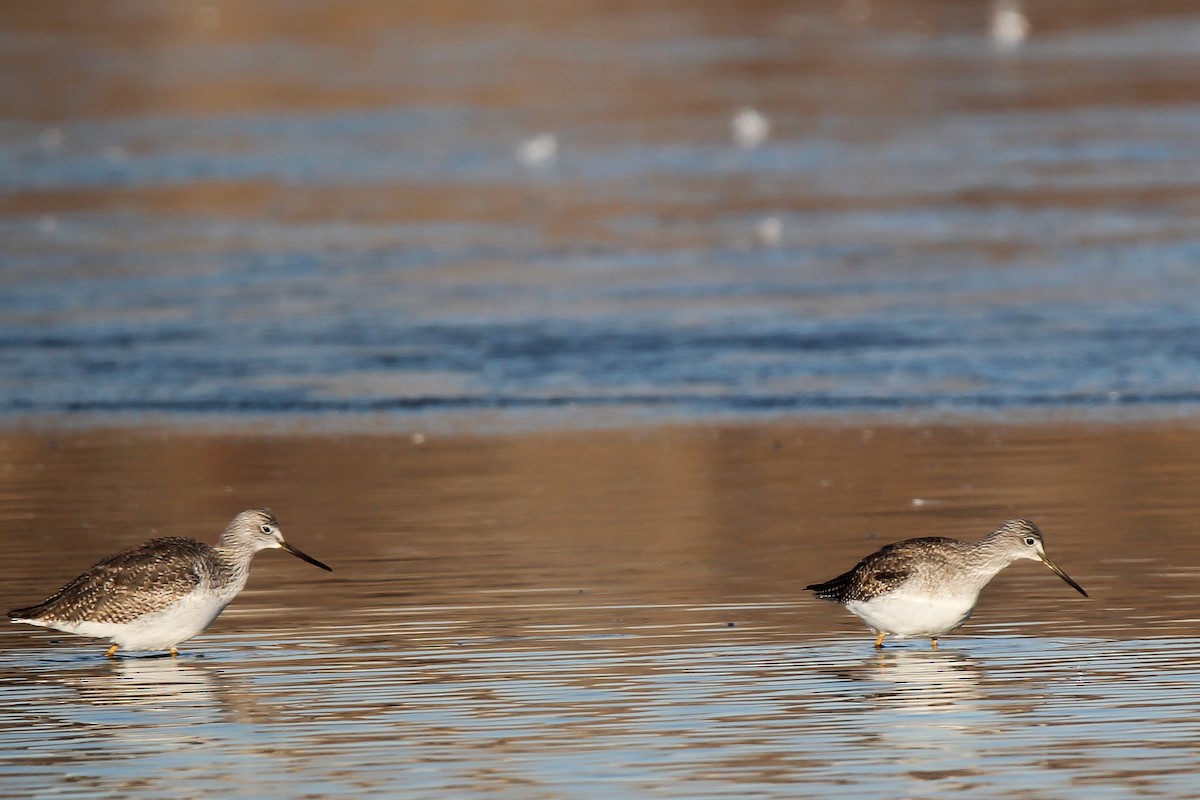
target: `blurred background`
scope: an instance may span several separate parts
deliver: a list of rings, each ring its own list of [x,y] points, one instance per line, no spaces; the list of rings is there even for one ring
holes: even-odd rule
[[[499,418],[536,423],[858,412],[964,412],[1061,409],[1123,415],[1196,408],[1200,389],[1200,12],[1192,2],[1031,2],[1023,6],[952,0],[844,0],[840,2],[338,2],[13,2],[0,2],[0,414],[10,420],[83,415],[223,419],[369,418],[373,424],[476,426]]]
[[[1200,685],[1196,605],[1200,554],[1200,5],[1182,0],[655,0],[103,2],[0,0],[0,584],[6,609],[35,603],[97,559],[156,534],[211,540],[240,509],[271,506],[291,542],[335,568],[327,574],[284,556],[261,554],[245,593],[177,658],[103,658],[100,643],[16,625],[0,625],[0,797],[489,797],[524,800],[629,797],[1195,797]],[[975,539],[1017,515],[1037,520],[1053,558],[1092,595],[1082,599],[1042,567],[1019,563],[996,578],[960,636],[875,649],[859,619],[802,591],[888,542],[923,534]]]

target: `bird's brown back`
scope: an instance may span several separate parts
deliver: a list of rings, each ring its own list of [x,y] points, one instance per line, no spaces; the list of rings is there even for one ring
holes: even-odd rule
[[[922,569],[941,564],[952,554],[970,545],[955,539],[943,537],[924,537],[906,540],[888,545],[864,558],[852,569],[828,581],[807,586],[819,598],[842,603],[849,601],[865,601],[892,591]]]
[[[168,537],[151,540],[101,560],[45,601],[32,607],[10,611],[9,619],[38,619],[46,621],[126,623],[145,614],[161,610],[194,590],[219,567],[213,559],[213,548],[205,543],[182,537]]]

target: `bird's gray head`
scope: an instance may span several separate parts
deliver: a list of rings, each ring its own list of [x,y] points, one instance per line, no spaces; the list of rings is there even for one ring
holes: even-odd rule
[[[1041,531],[1032,521],[1025,519],[1009,519],[1003,525],[987,537],[987,541],[998,550],[1003,552],[1014,560],[1020,559],[1043,560],[1045,556],[1044,540]]]
[[[1032,521],[1025,519],[1012,519],[1007,521],[998,529],[985,539],[985,543],[995,550],[997,556],[1010,562],[1020,559],[1026,559],[1040,561],[1086,598],[1087,593],[1072,579],[1051,561],[1046,554],[1043,537],[1039,528]]]
[[[221,538],[222,544],[240,549],[246,549],[255,552],[265,549],[280,548],[284,540],[279,524],[271,512],[264,509],[251,509],[240,513],[230,522]]]
[[[300,551],[286,542],[276,519],[268,509],[252,509],[241,512],[232,520],[220,538],[220,546],[233,550],[248,551],[252,554],[264,549],[282,549],[314,565],[326,570],[332,571],[330,567]]]

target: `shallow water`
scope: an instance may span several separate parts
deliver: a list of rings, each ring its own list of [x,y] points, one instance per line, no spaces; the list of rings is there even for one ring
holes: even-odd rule
[[[63,414],[204,416],[374,414],[393,425],[489,413],[526,420],[677,419],[855,412],[1059,410],[1149,414],[1200,403],[1199,163],[1194,146],[1200,135],[1200,15],[1192,2],[1036,4],[1026,45],[1007,51],[989,42],[987,5],[946,1],[811,3],[508,4],[504,13],[485,3],[214,3],[175,9],[132,0],[63,13],[44,3],[1,7],[0,96],[0,414],[9,419]],[[757,148],[736,145],[730,122],[742,107],[755,107],[772,125]],[[558,138],[556,157],[535,166],[520,162],[521,143],[548,132]]]
[[[1200,160],[1200,12],[1188,2],[1036,4],[1030,39],[1012,50],[988,41],[986,5],[943,0],[758,3],[372,3],[316,2],[164,4],[127,0],[108,4],[0,4],[0,533],[0,600],[6,609],[38,601],[96,559],[156,534],[212,538],[239,509],[271,505],[294,544],[335,567],[330,575],[278,552],[259,555],[248,590],[178,658],[101,658],[101,643],[0,624],[0,796],[145,797],[827,797],[1193,797],[1200,737],[1198,472],[1200,387]],[[1052,558],[1092,593],[1086,601],[1038,564],[1016,564],[993,581],[968,625],[934,652],[913,641],[876,651],[858,619],[801,591],[888,541],[924,534],[976,537],[1017,514],[1041,523]],[[748,106],[770,119],[770,136],[753,148],[734,142],[729,121]],[[523,144],[546,132],[557,137],[552,159],[523,164]]]
[[[321,796],[384,792],[390,797],[795,797],[930,797],[967,789],[989,797],[1190,797],[1200,731],[1200,641],[1195,632],[1200,537],[1195,536],[1200,428],[1176,425],[814,428],[776,425],[534,433],[490,437],[246,436],[112,430],[53,435],[8,433],[0,441],[0,524],[9,533],[0,584],[6,608],[36,601],[98,557],[151,535],[190,534],[211,540],[232,512],[270,502],[291,542],[335,567],[330,575],[280,553],[259,554],[246,592],[175,660],[152,656],[104,660],[100,643],[20,626],[0,628],[0,794],[13,797],[59,792],[79,796]],[[799,587],[831,576],[887,541],[928,533],[973,538],[1018,513],[1042,524],[1051,556],[1092,594],[1086,601],[1039,564],[1016,563],[993,581],[968,625],[932,653],[925,642],[902,642],[876,653],[867,629],[836,605],[811,599]]]

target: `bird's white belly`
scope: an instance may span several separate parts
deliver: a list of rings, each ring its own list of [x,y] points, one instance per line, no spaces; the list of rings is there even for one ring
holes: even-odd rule
[[[167,650],[205,630],[232,599],[210,594],[192,594],[159,611],[143,615],[125,623],[88,621],[74,622],[55,622],[45,625],[65,632],[104,639],[129,650]],[[30,620],[34,624],[45,624]]]
[[[865,601],[849,601],[845,604],[847,609],[862,619],[874,630],[890,634],[898,638],[921,637],[934,637],[955,630],[968,620],[979,595],[942,595],[932,596],[919,592],[907,592],[902,588],[896,591]]]

